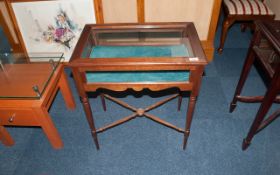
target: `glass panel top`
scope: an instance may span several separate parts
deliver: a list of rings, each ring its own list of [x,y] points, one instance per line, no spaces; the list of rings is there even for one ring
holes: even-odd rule
[[[184,37],[182,31],[176,31],[136,31],[113,31],[98,31],[97,33],[93,34],[95,39],[95,44],[91,48],[85,47],[84,49],[84,53],[89,53],[90,48],[90,54],[83,54],[83,58],[113,58],[148,57],[192,57],[193,55],[188,38]]]
[[[54,72],[57,68],[59,64],[63,59],[63,53],[29,53],[28,56],[24,54],[16,53],[1,53],[0,56],[0,98],[20,98],[39,99],[43,94]]]

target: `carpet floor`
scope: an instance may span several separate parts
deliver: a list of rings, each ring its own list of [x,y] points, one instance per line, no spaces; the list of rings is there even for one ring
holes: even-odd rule
[[[250,32],[241,33],[238,25],[234,25],[228,35],[224,52],[220,55],[215,53],[214,60],[207,65],[195,111],[188,144],[186,150],[182,150],[183,135],[175,131],[160,125],[145,118],[138,118],[98,135],[101,149],[97,151],[90,133],[86,118],[77,94],[70,70],[66,70],[70,84],[77,106],[73,111],[67,110],[60,92],[56,96],[51,108],[50,113],[64,143],[64,149],[54,151],[40,128],[22,127],[7,127],[16,142],[13,147],[6,147],[0,144],[0,175],[7,175],[117,175],[124,175],[128,174],[139,175],[149,174],[156,175],[226,175],[278,175],[280,171],[280,120],[274,121],[271,125],[255,136],[250,147],[245,151],[241,151],[241,144],[248,131],[258,108],[260,104],[250,104],[238,103],[237,107],[233,113],[229,113],[229,104],[233,96],[251,37]],[[128,115],[130,111],[124,109],[112,102],[108,101],[107,106],[108,111],[104,112],[99,98],[89,98],[95,118],[97,127],[115,120],[120,117]],[[177,100],[171,101],[150,112],[180,127],[184,127],[185,116],[188,100],[187,95],[183,100],[182,111],[176,111]],[[261,94],[265,92],[266,88],[256,68],[252,69],[243,93],[251,95]],[[137,107],[145,107],[163,98],[151,95],[128,94],[119,98]],[[217,47],[221,27],[219,26],[215,43]],[[270,113],[280,105],[273,105]]]

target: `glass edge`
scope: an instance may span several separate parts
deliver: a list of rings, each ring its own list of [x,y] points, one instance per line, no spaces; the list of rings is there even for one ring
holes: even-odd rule
[[[41,92],[40,91],[40,96],[37,97],[40,98],[41,98],[44,93],[46,88],[48,85],[50,81],[53,76],[54,72],[56,71],[58,66],[59,66],[60,63],[61,65],[62,60],[66,59],[64,57],[64,53],[61,53],[61,57],[60,55],[59,59],[57,63],[50,74],[47,80],[43,86],[43,88]]]

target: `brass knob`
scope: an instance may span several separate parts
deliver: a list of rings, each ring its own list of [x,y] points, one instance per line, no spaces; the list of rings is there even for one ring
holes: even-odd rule
[[[16,115],[15,112],[9,119],[8,121],[11,123],[13,122]]]

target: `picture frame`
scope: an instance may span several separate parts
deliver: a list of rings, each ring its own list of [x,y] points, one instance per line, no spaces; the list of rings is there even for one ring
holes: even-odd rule
[[[59,52],[64,53],[64,63],[69,61],[73,51],[85,24],[91,23],[96,23],[94,0],[51,0],[53,1],[35,0],[32,1],[28,0],[24,1],[20,0],[14,0],[9,3],[15,25],[18,30],[21,43],[24,47],[23,49],[27,54],[30,53],[42,52],[47,53]]]

